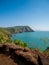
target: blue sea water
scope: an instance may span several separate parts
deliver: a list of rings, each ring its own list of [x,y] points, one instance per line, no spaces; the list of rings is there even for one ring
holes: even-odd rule
[[[48,46],[49,48],[49,31],[37,31],[35,32],[26,32],[14,34],[12,36],[13,41],[15,39],[23,40],[21,41],[26,42],[28,43],[28,47],[33,48],[40,48],[38,49],[45,50]]]

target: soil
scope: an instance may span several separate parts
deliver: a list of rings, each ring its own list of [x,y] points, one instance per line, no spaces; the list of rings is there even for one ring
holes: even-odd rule
[[[13,59],[10,58],[10,56],[7,56],[3,54],[0,54],[0,65],[26,65],[17,58],[16,62],[17,60],[16,64]]]

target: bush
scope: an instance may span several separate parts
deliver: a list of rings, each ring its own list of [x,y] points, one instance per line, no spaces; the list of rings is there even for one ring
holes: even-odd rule
[[[23,41],[17,40],[15,38],[14,43],[17,45],[19,45],[23,47],[28,47],[27,43],[21,42]]]
[[[0,43],[5,43],[6,41],[5,37],[1,37],[0,35]]]
[[[7,42],[12,43],[13,42],[11,38],[10,37],[7,41]]]
[[[48,57],[49,55],[49,46],[43,53],[47,55]]]
[[[39,48],[34,49],[40,52],[41,52],[43,51]]]
[[[28,47],[27,43],[24,43],[24,47]]]
[[[20,45],[20,40],[16,40],[15,38],[14,42],[16,45]]]

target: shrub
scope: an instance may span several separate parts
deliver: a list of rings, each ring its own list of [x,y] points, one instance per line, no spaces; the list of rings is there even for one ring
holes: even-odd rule
[[[39,48],[34,49],[40,52],[41,52],[43,51]]]
[[[13,42],[11,38],[10,37],[7,41],[7,42],[12,43]]]
[[[28,47],[27,43],[24,43],[24,47]]]
[[[17,40],[15,38],[14,43],[17,45],[19,45],[23,47],[28,47],[27,43],[21,42],[23,41]]]
[[[20,45],[20,40],[16,40],[15,38],[14,42],[16,45]]]
[[[1,37],[0,35],[0,43],[5,43],[6,41],[5,37]]]
[[[46,50],[45,49],[43,53],[47,55],[48,57],[49,55],[49,46]]]

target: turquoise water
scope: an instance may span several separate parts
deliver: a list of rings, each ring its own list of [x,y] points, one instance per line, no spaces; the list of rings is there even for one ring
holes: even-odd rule
[[[15,34],[12,35],[12,39],[18,39],[24,41],[22,42],[27,42],[28,43],[28,47],[33,48],[38,48],[42,50],[45,50],[48,46],[49,48],[49,31],[42,31],[38,32],[26,32]]]

